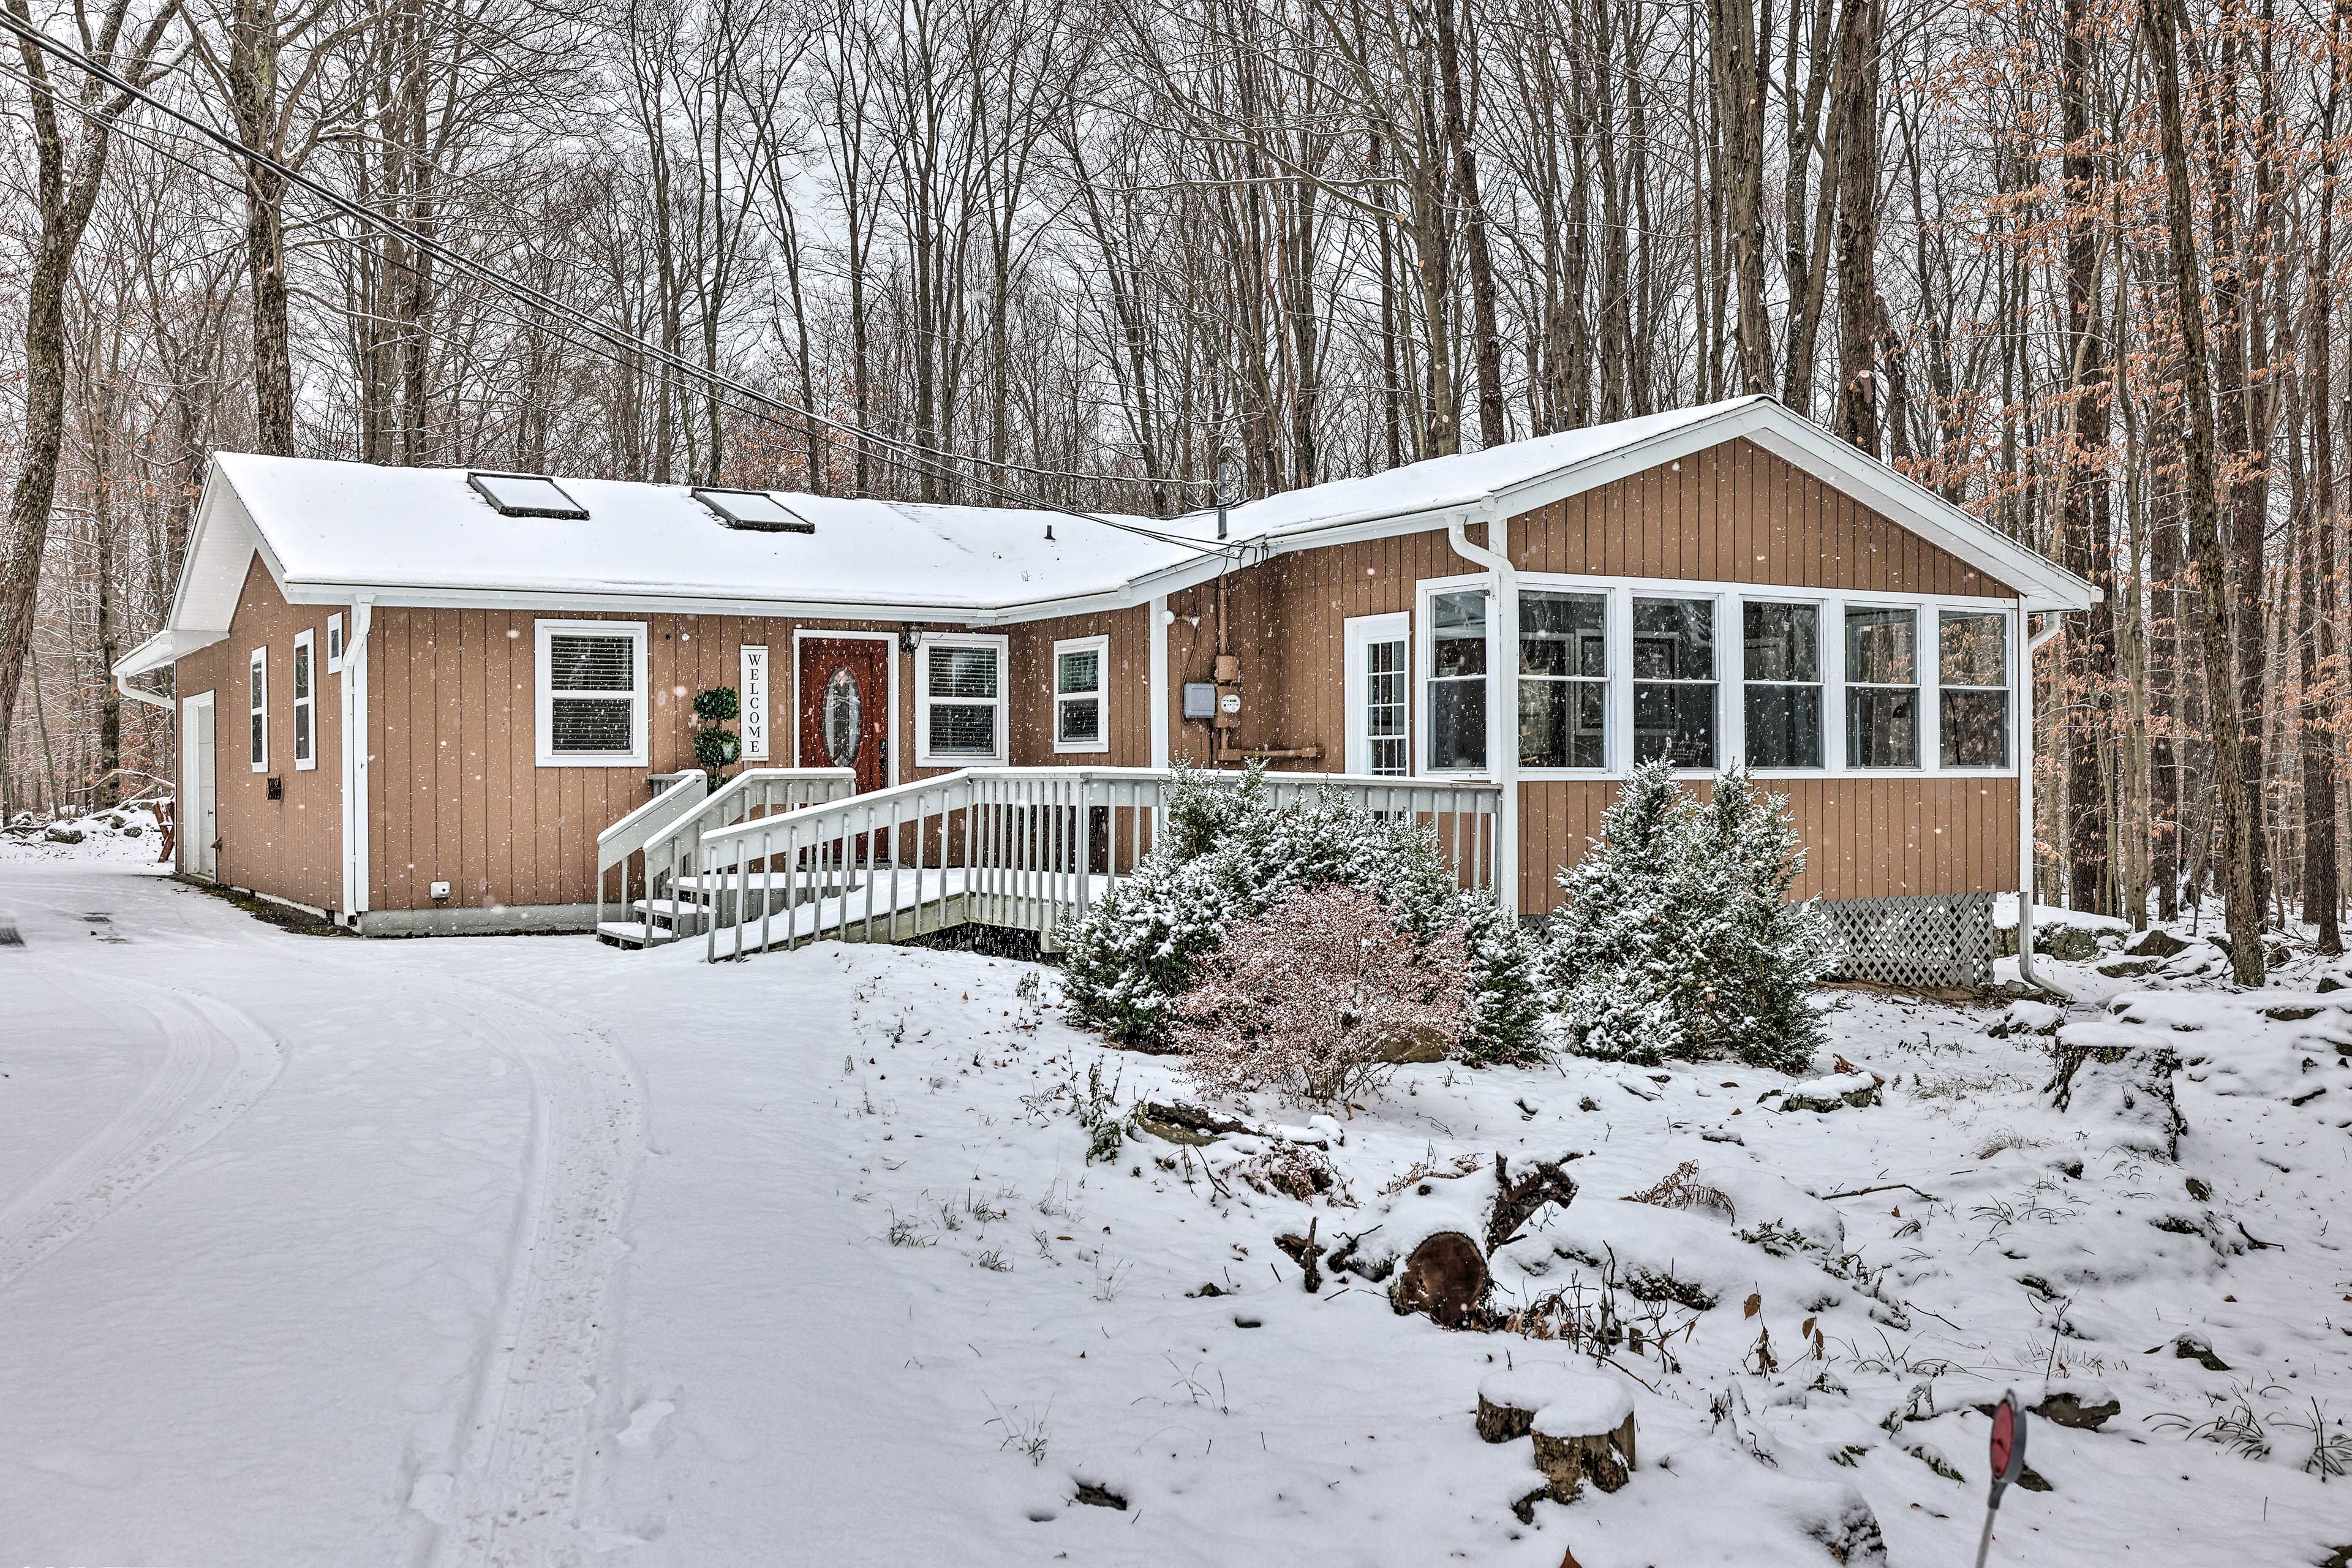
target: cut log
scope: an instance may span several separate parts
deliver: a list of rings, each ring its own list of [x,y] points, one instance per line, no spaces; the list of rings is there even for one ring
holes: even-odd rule
[[[1476,1240],[1459,1231],[1439,1231],[1421,1242],[1406,1258],[1391,1289],[1391,1306],[1399,1315],[1422,1312],[1444,1328],[1459,1328],[1466,1322],[1474,1310],[1483,1302],[1491,1281],[1486,1260]]]

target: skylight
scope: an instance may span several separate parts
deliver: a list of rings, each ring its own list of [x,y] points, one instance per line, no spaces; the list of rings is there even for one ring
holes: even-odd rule
[[[553,480],[544,476],[474,470],[467,475],[468,485],[505,516],[585,520],[590,514]]]
[[[691,493],[730,529],[761,531],[814,533],[814,524],[794,513],[768,491],[695,488]]]

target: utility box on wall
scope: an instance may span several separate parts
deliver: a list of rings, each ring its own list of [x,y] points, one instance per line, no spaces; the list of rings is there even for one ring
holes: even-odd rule
[[[1214,717],[1216,710],[1216,687],[1210,682],[1186,682],[1182,688],[1181,709],[1182,718],[1187,721],[1208,721]]]

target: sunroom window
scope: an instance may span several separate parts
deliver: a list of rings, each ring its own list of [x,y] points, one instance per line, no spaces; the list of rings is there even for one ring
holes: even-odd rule
[[[1945,767],[2002,767],[2008,764],[2009,700],[2006,616],[1999,612],[1945,612],[1939,615],[1939,687],[1941,761]]]
[[[1823,761],[1822,732],[1822,690],[1820,664],[1820,611],[1817,605],[1750,602],[1742,605],[1744,720],[1747,762],[1757,768],[1820,769]]]
[[[1640,763],[1664,758],[1679,768],[1713,768],[1716,764],[1715,605],[1709,599],[1636,598],[1633,604],[1633,763]]]
[[[1601,595],[1530,591],[1520,594],[1518,708],[1520,760],[1523,766],[1601,769],[1606,765],[1607,693],[1606,597]]]
[[[1908,608],[1848,608],[1845,618],[1846,664],[1847,765],[1853,768],[1908,768],[1918,766],[1918,689],[1916,613]]]
[[[1431,655],[1428,690],[1429,766],[1435,771],[1474,771],[1487,766],[1486,720],[1487,672],[1486,593],[1482,590],[1440,593],[1431,597]]]

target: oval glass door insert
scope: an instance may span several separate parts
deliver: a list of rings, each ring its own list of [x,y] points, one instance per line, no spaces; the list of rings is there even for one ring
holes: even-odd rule
[[[855,676],[846,666],[836,667],[824,686],[822,711],[823,734],[830,764],[836,767],[854,766],[862,741],[862,701]]]

